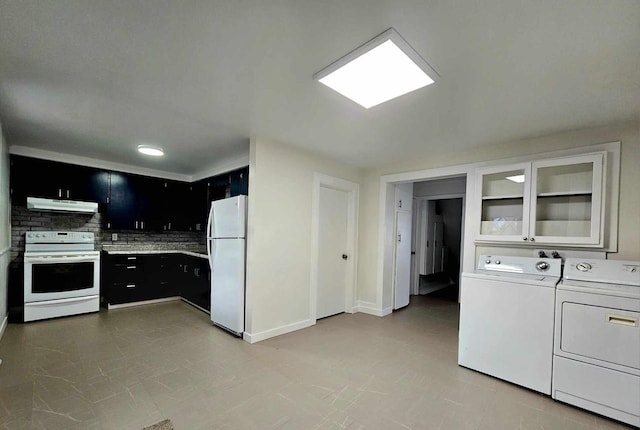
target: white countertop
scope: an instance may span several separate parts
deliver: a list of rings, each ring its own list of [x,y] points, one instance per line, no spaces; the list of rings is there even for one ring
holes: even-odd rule
[[[138,255],[147,254],[158,254],[177,253],[200,258],[206,259],[209,257],[205,254],[188,251],[182,250],[173,250],[169,249],[163,250],[137,250],[133,249],[119,250],[110,250],[106,249],[104,251],[111,255],[126,254],[140,254]]]

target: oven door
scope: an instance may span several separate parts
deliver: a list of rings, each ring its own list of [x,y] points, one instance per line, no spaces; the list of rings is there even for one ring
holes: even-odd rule
[[[58,254],[30,253],[25,253],[24,264],[24,284],[25,290],[24,299],[26,303],[86,296],[99,294],[100,252],[86,252],[77,254],[71,253]]]

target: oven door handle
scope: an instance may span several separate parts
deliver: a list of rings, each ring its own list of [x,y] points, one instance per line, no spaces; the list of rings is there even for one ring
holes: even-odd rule
[[[49,306],[54,306],[65,303],[69,303],[80,302],[94,299],[97,296],[83,296],[79,297],[75,297],[59,299],[43,301],[41,302],[31,302],[27,304],[32,307],[36,306],[40,306],[44,307]]]
[[[27,263],[34,263],[55,264],[73,262],[99,262],[99,256],[81,256],[57,257],[29,257],[25,256],[24,260],[26,264]]]

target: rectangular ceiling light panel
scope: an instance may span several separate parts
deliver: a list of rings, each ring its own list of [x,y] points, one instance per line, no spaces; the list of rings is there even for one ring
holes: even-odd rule
[[[433,83],[439,76],[429,65],[395,30],[391,28],[314,75],[315,79],[366,108],[372,107]]]

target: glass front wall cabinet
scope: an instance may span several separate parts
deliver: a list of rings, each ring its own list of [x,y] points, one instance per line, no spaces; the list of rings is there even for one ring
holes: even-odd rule
[[[571,158],[540,161],[532,163],[532,199],[530,228],[533,241],[549,243],[589,244],[600,244],[601,234],[602,185],[604,158],[604,154],[594,154]]]
[[[478,169],[477,178],[479,189],[480,224],[477,237],[477,241],[542,243],[566,245],[602,246],[603,170],[605,163],[605,152],[585,155],[537,161],[506,166]]]
[[[491,168],[479,170],[477,176],[477,183],[481,184],[479,197],[481,206],[480,232],[479,239],[522,242],[527,235],[529,218],[529,179],[531,166],[530,162],[506,167]]]

